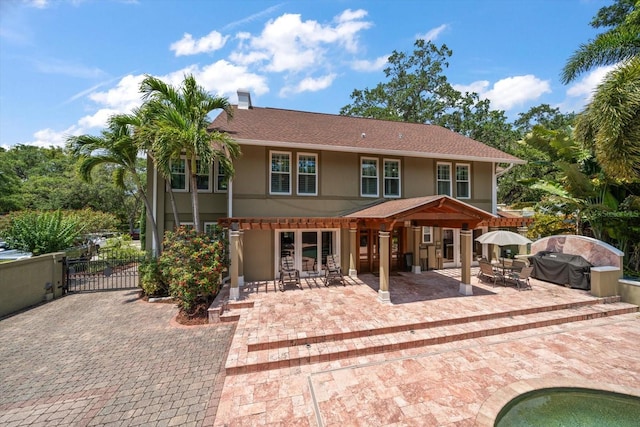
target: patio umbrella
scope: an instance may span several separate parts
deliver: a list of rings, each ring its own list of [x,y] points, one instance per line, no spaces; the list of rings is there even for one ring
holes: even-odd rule
[[[525,245],[533,242],[520,234],[509,231],[503,230],[498,230],[496,231],[488,232],[475,239],[478,242],[482,244],[492,244],[500,246],[517,245]]]

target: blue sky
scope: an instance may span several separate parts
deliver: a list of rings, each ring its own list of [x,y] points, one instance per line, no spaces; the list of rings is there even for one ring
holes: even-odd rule
[[[445,44],[454,52],[445,74],[458,90],[472,90],[491,100],[492,108],[505,110],[510,119],[536,105],[547,103],[565,112],[580,111],[607,69],[595,69],[570,85],[561,84],[558,76],[569,55],[597,34],[588,24],[600,8],[611,3],[603,0],[421,0],[369,1],[337,0],[297,1],[240,0],[230,1],[184,0],[1,0],[0,5],[0,146],[7,148],[16,144],[63,146],[66,136],[100,132],[110,114],[128,112],[140,103],[138,85],[145,74],[151,74],[178,86],[186,72],[194,74],[199,83],[211,92],[237,102],[236,89],[249,88],[254,105],[338,114],[340,108],[350,103],[353,89],[371,88],[384,80],[384,61],[393,50],[411,52],[416,38],[426,38],[438,45]]]

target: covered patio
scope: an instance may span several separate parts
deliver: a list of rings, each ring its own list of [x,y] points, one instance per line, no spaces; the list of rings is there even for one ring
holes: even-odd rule
[[[358,267],[362,254],[357,241],[358,233],[366,232],[377,236],[379,242],[374,254],[371,250],[364,255],[377,258],[379,280],[378,299],[382,302],[390,302],[389,280],[391,269],[390,263],[392,256],[390,236],[395,229],[403,228],[412,234],[413,253],[418,254],[420,250],[421,234],[422,227],[446,227],[460,229],[460,243],[461,273],[458,292],[463,295],[472,295],[471,274],[473,229],[482,222],[491,221],[495,216],[471,205],[445,195],[439,195],[405,199],[389,200],[334,218],[241,218],[237,217],[220,219],[218,223],[230,229],[230,279],[231,283],[230,298],[236,300],[240,298],[240,288],[244,282],[244,254],[243,234],[252,230],[261,230],[334,228],[348,229],[348,263],[342,262],[343,267],[350,277],[355,277],[358,273]],[[416,255],[413,261],[413,273],[420,273],[420,265]]]

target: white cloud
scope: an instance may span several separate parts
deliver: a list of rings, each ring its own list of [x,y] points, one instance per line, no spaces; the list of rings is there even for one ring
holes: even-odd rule
[[[128,112],[129,111],[122,111],[114,109],[106,108],[101,108],[94,114],[85,116],[78,120],[78,125],[84,128],[90,128],[101,129],[106,127],[109,117],[116,114]]]
[[[90,99],[99,104],[118,112],[129,112],[134,108],[141,105],[141,95],[139,91],[140,84],[144,78],[144,75],[127,75],[121,79],[115,87],[103,92],[94,92],[89,95]]]
[[[240,25],[251,22],[264,16],[274,12],[285,4],[281,3],[270,7],[264,10],[249,16],[225,25],[225,26],[221,29],[225,31]]]
[[[385,55],[377,58],[371,61],[367,60],[356,60],[352,62],[351,67],[354,71],[370,72],[382,70],[388,62],[389,55]]]
[[[188,33],[185,33],[182,39],[170,45],[170,50],[175,51],[175,56],[180,56],[193,55],[203,53],[212,52],[222,48],[225,44],[229,36],[224,36],[220,33],[214,30],[207,35],[199,39],[194,40],[192,35]]]
[[[76,125],[73,125],[62,131],[58,132],[48,128],[40,130],[34,133],[34,140],[25,142],[20,142],[19,144],[36,146],[46,148],[53,146],[54,147],[64,147],[66,144],[66,139],[70,136],[76,136],[84,134],[84,130]]]
[[[461,92],[476,92],[481,98],[491,100],[491,108],[507,111],[515,107],[537,99],[545,93],[551,93],[550,84],[548,80],[542,80],[533,75],[525,75],[523,76],[515,76],[502,79],[494,83],[493,87],[489,88],[491,84],[487,81],[478,81],[474,82],[469,85],[454,85],[455,89]]]
[[[422,39],[426,41],[432,41],[436,40],[441,33],[446,29],[448,28],[448,24],[443,24],[439,26],[430,30],[423,34],[417,34],[416,37],[418,39]]]
[[[47,7],[49,3],[49,0],[23,0],[24,3],[28,6],[34,7],[36,8],[43,9]]]
[[[584,97],[587,101],[591,99],[593,93],[596,88],[602,81],[609,72],[615,69],[617,65],[600,67],[591,72],[582,79],[568,88],[567,91],[567,96],[572,97]]]
[[[312,20],[302,21],[300,14],[284,14],[277,18],[268,22],[259,36],[249,38],[243,33],[243,41],[235,52],[230,55],[230,60],[244,65],[264,63],[266,70],[272,72],[297,72],[302,70],[326,65],[324,58],[330,49],[339,49],[352,53],[356,52],[358,47],[358,32],[368,28],[373,24],[363,20],[367,13],[363,10],[353,11],[349,9],[334,18],[333,24],[322,24]]]
[[[324,89],[331,86],[337,75],[333,73],[319,78],[313,78],[309,77],[304,79],[294,86],[282,88],[279,94],[284,97],[290,94],[294,94],[304,92],[315,92]]]
[[[96,67],[89,67],[84,65],[71,62],[62,61],[57,59],[43,60],[34,59],[33,62],[37,70],[43,73],[64,75],[74,77],[91,79],[92,78],[98,78],[104,75],[104,71]]]

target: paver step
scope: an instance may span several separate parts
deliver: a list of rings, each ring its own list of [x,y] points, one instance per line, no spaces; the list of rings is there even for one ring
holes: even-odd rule
[[[618,302],[609,304],[567,304],[567,307],[550,310],[529,312],[515,315],[504,315],[496,318],[493,314],[469,317],[474,320],[417,329],[408,329],[370,335],[320,341],[318,337],[315,342],[297,342],[290,345],[245,352],[247,359],[227,359],[226,374],[231,375],[329,361],[406,349],[422,347],[525,330],[637,312],[639,306]],[[514,311],[530,311],[527,309]]]
[[[377,328],[319,335],[309,335],[301,339],[297,338],[278,340],[249,342],[247,350],[248,352],[296,346],[300,344],[302,340],[304,344],[312,344],[378,335],[415,330],[430,329],[444,326],[455,325],[487,320],[568,309],[599,304],[605,304],[619,302],[621,297],[617,296],[597,299],[535,307],[465,316],[407,324],[393,325]]]

